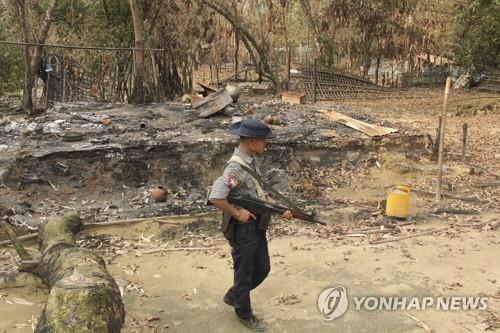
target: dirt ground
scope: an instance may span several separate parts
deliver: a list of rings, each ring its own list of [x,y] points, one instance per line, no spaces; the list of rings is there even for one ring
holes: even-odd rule
[[[330,286],[343,286],[354,295],[406,295],[410,296],[467,295],[498,295],[498,284],[495,280],[500,276],[500,271],[495,259],[498,252],[498,235],[486,235],[475,232],[451,238],[445,235],[424,237],[399,243],[373,246],[368,245],[334,244],[325,240],[314,240],[299,236],[283,237],[270,242],[272,272],[264,284],[252,293],[256,313],[266,320],[270,332],[303,332],[310,329],[316,332],[421,332],[414,321],[400,311],[392,313],[379,311],[371,312],[348,311],[344,316],[331,322],[325,322],[317,309],[316,302],[319,292]],[[127,294],[124,300],[130,315],[124,328],[126,332],[141,331],[134,319],[160,318],[149,323],[177,332],[196,332],[201,325],[208,332],[245,332],[236,319],[230,308],[221,302],[222,295],[231,284],[231,261],[226,257],[222,258],[201,253],[170,253],[132,259],[123,256],[110,267],[111,273],[121,276],[124,268],[132,262],[139,267],[132,279],[143,286],[148,297]],[[412,313],[438,332],[458,332],[481,331],[475,327],[480,321],[478,312],[448,312],[429,310],[422,313]],[[499,300],[490,297],[490,308],[499,310]],[[441,225],[438,220],[428,225]]]
[[[469,332],[500,331],[500,266],[497,258],[500,251],[500,229],[492,230],[489,226],[498,221],[500,212],[498,182],[500,159],[500,111],[498,98],[482,98],[488,94],[452,92],[446,136],[447,150],[444,179],[447,198],[435,203],[436,164],[426,157],[386,152],[379,153],[380,168],[375,165],[342,170],[338,188],[324,188],[322,195],[332,203],[331,208],[320,212],[321,218],[331,224],[327,227],[313,226],[298,222],[278,221],[270,232],[271,273],[267,280],[251,294],[256,314],[265,320],[269,332],[426,332],[417,322],[402,311],[356,311],[352,304],[345,315],[329,322],[323,320],[316,304],[319,293],[327,287],[344,286],[350,295],[367,296],[488,296],[488,309],[484,311],[407,311],[436,332]],[[216,231],[217,220],[207,218],[192,225],[189,219],[181,223],[189,228],[174,226],[170,223],[145,222],[128,227],[106,227],[83,234],[79,245],[95,248],[105,257],[109,269],[122,290],[127,314],[122,332],[248,332],[237,322],[232,310],[220,300],[232,281],[230,248]],[[416,129],[434,136],[442,101],[442,89],[415,89],[407,94],[419,97],[372,101],[342,101],[330,103],[331,108],[340,105],[348,110],[359,109],[404,128]],[[38,316],[47,291],[30,280],[21,280],[12,285],[0,280],[0,332],[31,332],[32,323]],[[388,187],[399,183],[409,184],[412,189],[410,216],[406,221],[394,221],[384,216],[376,207],[386,196]],[[469,147],[466,164],[461,161],[461,135],[463,122],[469,123]],[[373,229],[391,221],[399,231],[395,235],[382,233],[364,234],[355,230]],[[423,236],[380,244],[371,244],[382,239],[391,239],[433,229],[437,231]],[[436,208],[467,209],[470,214],[436,213]],[[194,251],[161,251],[176,246],[198,248]],[[332,232],[343,227],[344,233]]]

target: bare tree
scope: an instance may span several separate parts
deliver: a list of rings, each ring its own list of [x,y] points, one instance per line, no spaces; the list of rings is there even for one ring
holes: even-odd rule
[[[201,3],[213,9],[233,25],[236,31],[237,30],[241,40],[245,46],[260,75],[269,79],[275,87],[279,88],[277,76],[272,70],[269,64],[265,48],[260,44],[256,40],[249,31],[242,26],[241,21],[237,21],[232,13],[220,2],[216,0],[200,0]],[[259,57],[258,61],[255,54],[254,49]]]
[[[234,36],[235,47],[234,52],[234,76],[235,80],[239,80],[239,52],[240,40],[239,33],[237,28],[233,26]],[[238,23],[238,2],[235,0],[232,1],[232,5],[234,12],[235,22]]]
[[[286,69],[286,87],[284,87],[288,90],[291,78],[290,79],[291,63],[291,51],[290,44],[287,27],[286,16],[286,12],[287,0],[280,0],[281,13],[282,17],[282,28],[285,41],[285,47]]]
[[[134,58],[134,83],[132,95],[132,102],[138,104],[143,104],[145,99],[144,88],[144,50],[143,27],[143,20],[138,7],[136,0],[129,0],[129,4],[131,10],[134,28],[135,43]]]
[[[33,114],[33,102],[32,93],[36,76],[35,74],[40,70],[42,62],[43,44],[45,43],[51,26],[53,13],[59,0],[52,0],[45,13],[45,15],[38,37],[34,32],[32,33],[35,37],[35,45],[31,53],[29,44],[31,43],[30,34],[30,29],[27,14],[27,4],[26,0],[16,0],[15,4],[18,10],[24,45],[23,48],[23,55],[25,67],[25,76],[23,94],[23,102],[22,104],[23,110],[29,114]]]

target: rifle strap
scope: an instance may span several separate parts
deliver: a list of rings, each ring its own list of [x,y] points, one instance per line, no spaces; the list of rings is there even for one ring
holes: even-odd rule
[[[256,187],[258,197],[261,199],[265,199],[266,198],[266,194],[263,188],[257,178],[250,173],[251,172],[257,175],[257,173],[253,171],[253,168],[245,161],[240,157],[234,154],[226,164],[226,166],[231,163],[236,163],[240,165],[244,170],[251,174],[253,178],[252,180]]]
[[[268,183],[255,171],[254,171],[252,167],[241,158],[239,156],[233,155],[226,165],[232,162],[238,163],[243,169],[252,176],[255,181],[256,186],[259,197],[262,198],[259,192],[261,189],[263,192],[263,188],[272,194],[277,198],[280,199],[291,207],[295,210],[300,211],[304,210],[298,207],[300,206],[276,190]]]

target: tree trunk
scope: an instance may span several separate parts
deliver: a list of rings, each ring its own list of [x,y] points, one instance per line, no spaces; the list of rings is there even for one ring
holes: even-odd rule
[[[49,285],[50,291],[47,302],[37,325],[35,333],[92,332],[119,332],[124,320],[125,312],[120,293],[115,281],[107,271],[104,261],[96,254],[88,249],[74,247],[75,236],[82,228],[82,222],[78,215],[74,214],[66,216],[60,220],[50,220],[41,227],[39,234],[39,248],[42,254],[38,272],[45,284]]]
[[[33,110],[33,90],[37,72],[43,70],[42,66],[42,60],[43,46],[39,45],[35,46],[31,55],[29,45],[23,45],[23,54],[25,66],[25,78],[23,94],[23,110],[29,114],[32,114]],[[45,13],[45,17],[42,24],[38,38],[35,40],[37,44],[44,44],[48,36],[52,20],[53,13],[58,2],[58,0],[52,0]],[[20,17],[21,29],[22,27],[23,41],[26,43],[30,43],[30,37],[29,26],[27,16],[27,5],[25,0],[17,0],[17,5]],[[49,95],[47,91],[45,95]]]
[[[145,99],[144,88],[144,51],[143,28],[143,21],[138,8],[136,0],[129,0],[130,7],[133,21],[135,41],[134,60],[134,82],[132,96],[132,102],[136,104],[143,104]]]
[[[154,81],[154,85],[153,92],[154,90],[154,95],[153,97],[155,101],[158,101],[160,98],[159,85],[158,74],[158,70],[155,57],[155,53],[152,51],[151,50],[150,55],[151,60],[152,72]]]
[[[32,92],[34,83],[34,79],[31,64],[31,57],[29,47],[28,45],[23,45],[23,55],[25,67],[24,85],[23,92],[23,98],[22,105],[23,111],[31,115],[33,112],[33,107]],[[23,43],[30,43],[29,34],[28,23],[26,14],[27,10],[26,6],[26,0],[18,0],[17,5],[23,37]]]
[[[186,61],[183,61],[182,64],[182,92],[184,93],[188,91],[189,89],[188,75],[187,70],[187,66]]]
[[[283,32],[285,40],[285,54],[286,66],[287,70],[286,75],[285,90],[287,90],[288,91],[290,83],[291,58],[291,55],[290,46],[287,27],[286,22],[286,0],[282,0],[280,1],[282,17],[283,25]]]
[[[379,56],[378,54],[376,63],[375,78],[375,84],[379,85],[378,84],[380,63],[381,59],[380,54]]]
[[[234,69],[234,76],[236,81],[239,80],[239,43],[240,43],[238,34],[235,31],[235,43],[234,60],[235,64]]]
[[[234,36],[235,47],[234,52],[234,79],[237,81],[239,78],[239,51],[240,39],[238,30],[236,26],[233,26]],[[235,19],[235,22],[238,22],[238,10],[237,3],[238,2],[234,1],[232,2],[233,6]]]
[[[368,74],[371,64],[371,57],[369,53],[365,55],[363,65],[362,77],[364,78],[368,78]]]
[[[317,41],[319,37],[319,33],[317,25],[317,21],[313,16],[311,5],[309,1],[310,0],[300,0],[299,3],[301,7],[303,13],[305,17],[308,22],[308,26],[313,30],[314,36],[314,40]]]
[[[257,65],[255,56],[253,52],[252,47],[254,48],[259,56],[259,60],[258,67],[259,77],[263,76],[267,78],[272,82],[275,87],[278,87],[279,83],[276,75],[271,68],[268,62],[267,55],[263,46],[258,43],[248,30],[244,29],[238,21],[237,23],[235,19],[232,15],[231,12],[226,9],[224,5],[220,3],[216,0],[200,0],[202,3],[216,11],[232,24],[237,30],[240,36],[255,64]]]

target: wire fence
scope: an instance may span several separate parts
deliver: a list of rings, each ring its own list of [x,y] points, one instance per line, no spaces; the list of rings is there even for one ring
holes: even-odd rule
[[[14,47],[26,46],[31,47],[44,47],[45,55],[37,76],[43,80],[43,91],[41,101],[46,107],[58,102],[92,101],[128,102],[131,98],[135,83],[133,53],[137,51],[144,51],[144,88],[147,102],[162,101],[192,90],[197,81],[219,86],[231,81],[255,81],[263,79],[246,55],[240,59],[242,64],[238,67],[226,57],[214,59],[209,56],[209,48],[195,60],[194,55],[187,51],[164,48],[148,48],[104,47],[77,45],[43,44],[8,41],[0,41],[0,43]],[[290,54],[281,49],[273,50],[275,56],[272,60],[273,68],[287,89],[306,94],[309,99],[385,98],[401,94],[400,88],[417,86],[442,85],[451,72],[449,66],[442,66],[434,68],[427,67],[425,71],[402,72],[405,67],[385,60],[380,67],[372,65],[366,78],[347,71],[321,66],[313,67],[316,62],[313,53],[303,48],[290,50]],[[490,85],[484,89],[495,92],[498,90],[499,74],[492,74],[484,79]],[[288,73],[288,61],[291,62],[292,73]]]

